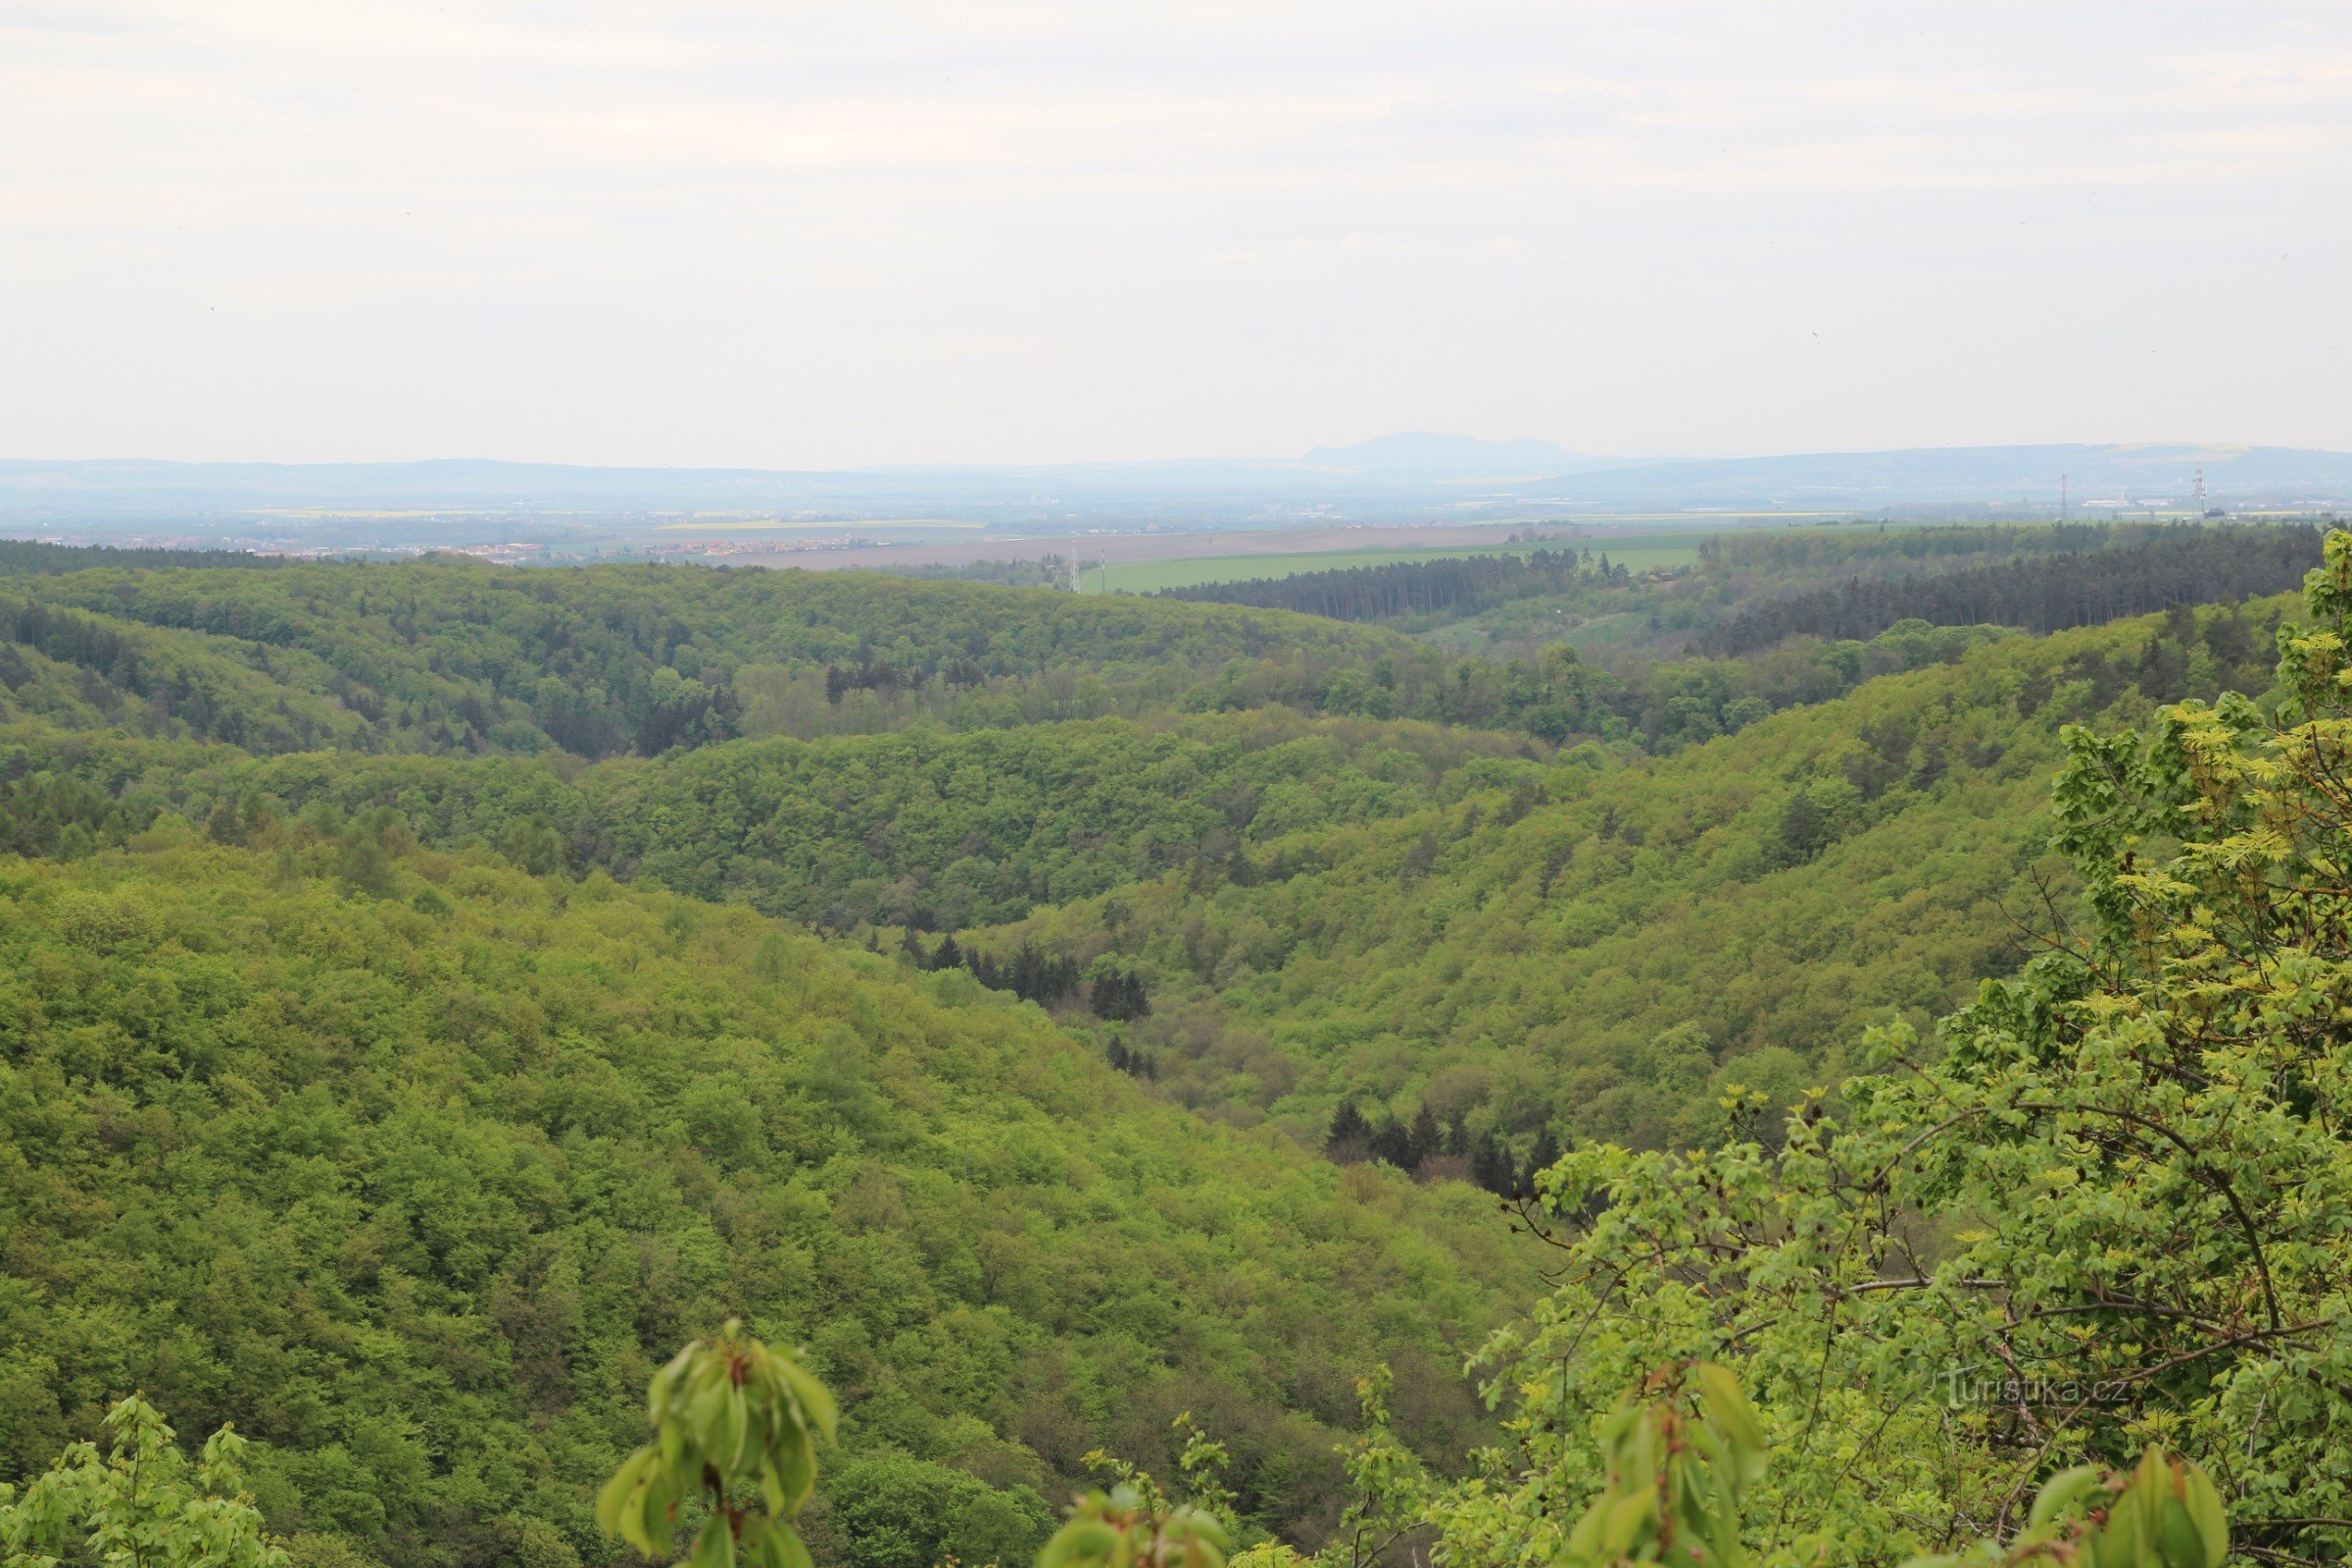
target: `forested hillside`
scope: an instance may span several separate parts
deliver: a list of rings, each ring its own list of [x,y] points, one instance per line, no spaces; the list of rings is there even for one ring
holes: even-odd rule
[[[1294,611],[1342,621],[1380,623],[1418,633],[1447,627],[1450,645],[1516,651],[1563,640],[1586,653],[1650,659],[1682,645],[1716,659],[1752,653],[1795,634],[1865,641],[1907,618],[1943,626],[1994,623],[2045,633],[2191,603],[2287,592],[2319,559],[2319,530],[2307,524],[2086,524],[2045,525],[1761,528],[1701,540],[1693,564],[1634,571],[1609,560],[1606,545],[1531,546],[1528,552],[1316,571],[1163,590],[1163,597]]]
[[[603,868],[628,880],[644,874],[696,897],[736,901],[836,932],[888,924],[945,931],[1015,918],[1031,909],[1204,860],[1221,863],[1270,836],[1383,817],[1514,774],[1528,748],[1501,735],[1410,722],[1307,718],[1283,708],[1213,716],[1168,716],[1147,726],[1113,718],[955,734],[934,728],[827,742],[741,741],[582,770],[516,759],[303,753],[259,759],[230,748],[77,734],[32,724],[0,729],[0,843],[29,854],[122,843],[170,810],[224,842],[252,841],[269,821],[298,816],[333,832],[353,813],[391,812],[404,832],[435,845],[485,844],[535,870]]]
[[[1470,612],[1514,599],[1629,586],[1632,577],[1627,566],[1607,563],[1605,549],[1596,557],[1589,547],[1581,551],[1536,549],[1524,556],[1474,557],[1302,572],[1284,577],[1250,579],[1162,590],[1167,598],[1290,610],[1340,620],[1376,621]]]
[[[2047,915],[2037,876],[2063,725],[2136,722],[2158,701],[2268,686],[2268,647],[2282,607],[2277,601],[2046,639],[2000,639],[1946,664],[1874,680],[1848,697],[1792,710],[1666,760],[1627,761],[1588,747],[1472,794],[1359,827],[1278,839],[1241,862],[1171,875],[966,941],[1004,950],[1028,942],[1087,965],[1108,961],[1140,971],[1156,1002],[1135,1034],[1157,1052],[1162,1085],[1187,1102],[1247,1122],[1269,1115],[1317,1136],[1344,1101],[1370,1117],[1466,1124],[1471,1145],[1499,1133],[1520,1162],[1547,1135],[1657,1147],[1714,1131],[1720,1093],[1734,1081],[1785,1097],[1840,1077],[1845,1051],[1866,1025],[1904,1017],[1923,1028],[1974,985],[2022,961],[2025,923]]]
[[[972,1547],[1025,1553],[1095,1446],[1154,1456],[1177,1410],[1194,1408],[1234,1442],[1247,1510],[1269,1526],[1314,1535],[1338,1506],[1332,1434],[1352,1408],[1350,1375],[1379,1356],[1418,1368],[1420,1436],[1437,1453],[1472,1435],[1475,1413],[1446,1372],[1527,1277],[1464,1192],[1341,1181],[1274,1138],[1211,1130],[1154,1102],[1041,1018],[954,973],[923,977],[735,910],[611,883],[537,879],[487,860],[277,826],[244,849],[203,842],[171,817],[132,848],[73,861],[0,861],[0,1467],[22,1473],[133,1387],[205,1429],[228,1418],[262,1445],[258,1494],[280,1529],[340,1536],[389,1562],[489,1561],[529,1518],[592,1547],[586,1494],[623,1449],[651,1353],[730,1312],[798,1338],[850,1402],[845,1451],[978,1476],[1020,1528]]]
[[[2210,530],[2191,523],[2123,547],[2088,555],[2030,559],[1946,572],[1819,588],[1750,607],[1697,641],[1699,651],[1720,657],[1755,651],[1798,633],[1827,639],[1867,638],[1905,618],[1950,626],[1995,620],[2035,632],[2063,630],[2185,604],[2278,593],[2294,586],[2320,562],[2321,533],[2311,525]]]
[[[92,569],[0,578],[0,628],[83,699],[57,716],[87,723],[86,708],[128,729],[227,739],[265,750],[302,749],[307,737],[281,738],[266,717],[302,691],[333,701],[357,749],[652,754],[739,734],[884,729],[925,716],[976,725],[1093,715],[1173,697],[1205,670],[1278,656],[1290,667],[1365,661],[1392,641],[1312,620],[874,575],[622,566],[521,572],[438,558],[409,564],[288,565],[270,571]],[[213,679],[242,683],[191,716],[154,663],[202,657]],[[64,702],[42,691],[10,699],[13,712],[43,714]]]

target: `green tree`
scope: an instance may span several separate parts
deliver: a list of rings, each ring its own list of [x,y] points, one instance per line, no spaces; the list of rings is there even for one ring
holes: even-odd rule
[[[960,1563],[1016,1565],[1028,1561],[1054,1527],[1046,1499],[1028,1486],[995,1489],[970,1474],[928,1461],[895,1453],[858,1461],[843,1467],[825,1488],[830,1522],[840,1538],[842,1554],[849,1568],[931,1568],[952,1558]]]
[[[86,1561],[104,1568],[284,1568],[286,1553],[264,1533],[261,1516],[243,1492],[243,1441],[226,1425],[206,1442],[199,1458],[191,1463],[173,1445],[173,1432],[160,1412],[135,1395],[117,1403],[107,1416],[108,1447],[103,1456],[93,1443],[74,1444],[45,1472],[19,1490],[0,1482],[0,1561],[8,1568],[55,1568],[64,1561]]]
[[[824,1387],[791,1360],[742,1332],[741,1323],[731,1319],[714,1339],[693,1341],[654,1378],[649,1394],[649,1416],[656,1438],[624,1461],[597,1496],[598,1525],[656,1558],[666,1556],[683,1512],[698,1503],[708,1514],[685,1560],[694,1568],[733,1568],[740,1560],[757,1568],[808,1568],[809,1555],[792,1522],[815,1484],[817,1440],[834,1440],[836,1404]]]

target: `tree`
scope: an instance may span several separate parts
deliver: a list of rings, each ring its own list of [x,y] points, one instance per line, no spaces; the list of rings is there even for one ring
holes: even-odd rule
[[[19,1491],[0,1482],[0,1559],[11,1568],[49,1568],[61,1559],[88,1560],[105,1568],[283,1568],[287,1554],[264,1533],[260,1514],[242,1491],[243,1440],[225,1425],[208,1441],[193,1465],[173,1446],[173,1433],[161,1413],[135,1395],[120,1401],[105,1418],[110,1447],[103,1458],[94,1444],[74,1444],[45,1472]]]
[[[1416,1168],[1424,1161],[1441,1156],[1446,1152],[1446,1137],[1432,1108],[1425,1101],[1419,1106],[1410,1124],[1408,1133],[1409,1147],[1409,1161],[1405,1168]]]
[[[1141,977],[1133,972],[1113,969],[1102,971],[1094,981],[1090,995],[1090,1006],[1096,1015],[1109,1021],[1128,1021],[1150,1015],[1150,1004]]]
[[[1473,1147],[1471,1178],[1474,1183],[1485,1191],[1500,1196],[1509,1196],[1516,1184],[1517,1171],[1506,1145],[1498,1133],[1490,1131],[1484,1138],[1477,1141]]]
[[[564,861],[563,841],[554,823],[542,814],[532,813],[515,818],[501,839],[501,852],[514,863],[534,875],[545,875],[560,869]]]
[[[1370,1155],[1400,1170],[1410,1171],[1417,1162],[1412,1134],[1408,1124],[1392,1117],[1383,1120],[1372,1134],[1369,1147]]]
[[[930,1568],[945,1562],[1017,1564],[1031,1557],[1054,1528],[1046,1500],[1027,1485],[999,1490],[962,1471],[900,1454],[886,1454],[846,1465],[826,1487],[830,1523],[841,1538],[848,1568]]]
[[[693,1341],[653,1379],[648,1409],[657,1438],[626,1459],[599,1494],[595,1509],[598,1526],[656,1557],[665,1556],[682,1511],[698,1503],[709,1511],[687,1558],[691,1568],[731,1568],[741,1560],[760,1568],[809,1568],[808,1552],[791,1522],[813,1489],[816,1441],[833,1441],[837,1416],[831,1394],[794,1362],[742,1332],[740,1321],[729,1320],[714,1339]]]
[[[1347,1163],[1364,1159],[1370,1150],[1373,1134],[1370,1124],[1351,1101],[1344,1101],[1335,1112],[1325,1142],[1325,1152],[1336,1162]]]
[[[1230,1461],[1227,1447],[1199,1430],[1188,1411],[1175,1417],[1174,1428],[1186,1436],[1178,1463],[1186,1496],[1173,1499],[1147,1471],[1097,1450],[1086,1461],[1115,1477],[1110,1488],[1091,1491],[1077,1500],[1066,1523],[1038,1553],[1033,1568],[1224,1568],[1233,1531],[1234,1495],[1221,1479]]]

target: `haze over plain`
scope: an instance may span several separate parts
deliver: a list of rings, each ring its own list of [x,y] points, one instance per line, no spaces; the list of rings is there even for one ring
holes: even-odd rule
[[[788,6],[143,4],[0,7],[0,420],[11,456],[304,461],[492,457],[550,462],[786,467],[1283,455],[1407,428],[1535,437],[1604,456],[1731,454],[2085,439],[2350,446],[2339,365],[2352,316],[2334,276],[2352,209],[2336,198],[2352,155],[2352,18],[2341,7],[1525,5]]]

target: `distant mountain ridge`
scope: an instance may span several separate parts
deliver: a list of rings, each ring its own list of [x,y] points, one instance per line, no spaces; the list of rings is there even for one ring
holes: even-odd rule
[[[1950,502],[2055,501],[2062,485],[2075,504],[2163,496],[2187,499],[2201,469],[2209,498],[2246,501],[2329,500],[2352,497],[2352,453],[2279,447],[2180,444],[2050,444],[1811,454],[1626,465],[1580,476],[1555,491],[1573,504],[1739,505],[1867,508]]]
[[[855,521],[949,517],[1006,529],[1273,526],[1301,521],[1496,521],[1614,509],[1870,511],[1941,505],[2055,507],[2062,482],[2076,505],[2164,497],[2187,501],[2199,470],[2215,504],[2352,504],[2352,453],[2266,446],[2085,444],[1939,448],[1672,461],[1602,459],[1534,438],[1493,441],[1457,435],[1407,433],[1311,451],[1298,459],[1178,461],[1043,466],[929,466],[832,470],[596,466],[474,460],[372,464],[279,464],[0,460],[0,525],[18,531],[260,518],[298,527],[304,512],[491,514],[518,518],[709,513]]]
[[[1411,432],[1379,437],[1346,446],[1316,447],[1299,460],[1306,465],[1356,473],[1438,476],[1554,474],[1626,465],[1627,460],[1585,455],[1538,438],[1491,440],[1453,434]]]

